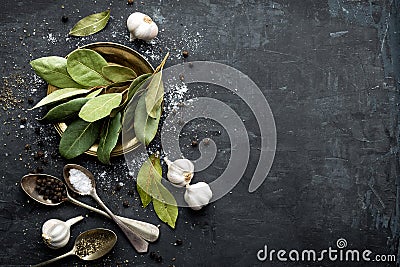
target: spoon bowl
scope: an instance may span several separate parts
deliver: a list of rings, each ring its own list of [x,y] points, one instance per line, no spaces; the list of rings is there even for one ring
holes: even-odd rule
[[[117,241],[117,235],[112,231],[107,229],[99,228],[95,228],[97,229],[92,229],[84,232],[79,235],[76,239],[74,246],[74,253],[80,258],[87,261],[90,260],[95,260],[100,258],[107,254],[113,248]]]
[[[79,165],[75,164],[68,164],[64,166],[63,172],[64,178],[66,183],[68,187],[69,188],[76,193],[83,196],[88,195],[94,190],[95,191],[96,184],[95,181],[94,176],[90,171],[83,167]],[[71,183],[70,176],[70,172],[73,168],[74,169],[78,170],[84,174],[89,178],[91,182],[92,188],[91,192],[84,192],[80,191]]]
[[[95,260],[100,258],[107,254],[113,248],[117,241],[117,235],[113,231],[106,229],[101,228],[97,228],[86,231],[82,233],[76,238],[74,246],[72,250],[62,255],[52,259],[33,266],[33,267],[37,267],[46,265],[54,262],[68,256],[75,255],[81,259],[87,261]]]
[[[21,180],[21,186],[25,193],[29,196],[34,200],[42,204],[50,206],[56,206],[60,204],[65,201],[66,201],[66,199],[62,201],[58,202],[55,203],[50,200],[49,199],[45,200],[42,195],[39,194],[35,188],[37,184],[37,180],[41,178],[46,178],[50,177],[58,181],[62,181],[61,180],[53,176],[45,174],[29,174],[24,176],[23,176]],[[67,189],[65,185],[62,186],[64,187],[67,192],[67,197],[69,197]]]

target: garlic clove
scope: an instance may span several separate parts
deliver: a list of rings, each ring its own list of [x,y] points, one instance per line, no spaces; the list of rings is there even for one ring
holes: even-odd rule
[[[51,219],[45,222],[42,227],[42,237],[45,243],[51,248],[55,249],[63,247],[68,243],[70,236],[70,226],[75,223],[83,219],[85,217],[80,216],[71,219],[66,222],[56,219]]]
[[[136,39],[141,39],[147,41],[149,41],[153,39],[157,36],[158,32],[158,27],[154,21],[147,15],[140,12],[135,12],[130,15],[127,20],[127,26],[130,33],[130,41],[132,41]]]
[[[166,157],[165,156],[164,160],[168,166],[168,168],[167,177],[170,182],[177,187],[182,187],[187,185],[190,184],[194,174],[194,165],[190,160],[186,159],[179,159],[172,162]]]
[[[187,204],[194,210],[199,210],[203,207],[208,204],[212,197],[212,192],[210,187],[207,183],[203,182],[199,182],[197,183],[192,185],[188,185],[186,186],[186,190],[184,196],[184,198]]]

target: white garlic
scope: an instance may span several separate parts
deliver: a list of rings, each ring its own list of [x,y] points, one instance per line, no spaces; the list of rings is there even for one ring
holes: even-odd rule
[[[147,41],[149,41],[153,39],[157,36],[158,32],[158,27],[154,21],[147,15],[140,12],[135,12],[130,15],[127,20],[127,26],[130,33],[130,41],[133,41],[135,39],[141,39]]]
[[[186,186],[186,190],[184,196],[184,198],[187,204],[194,210],[199,210],[203,207],[208,204],[212,197],[212,192],[210,187],[207,183],[203,182],[199,182],[197,183],[192,185],[188,185]]]
[[[68,243],[70,236],[70,227],[84,218],[83,216],[79,216],[69,220],[65,222],[57,219],[51,219],[45,222],[42,227],[42,236],[44,241],[50,248],[57,249],[63,247]]]
[[[179,159],[172,162],[166,157],[165,156],[164,160],[168,166],[168,168],[167,177],[170,182],[177,187],[183,187],[189,184],[191,181],[193,177],[194,173],[194,166],[192,162],[190,160],[186,159]]]

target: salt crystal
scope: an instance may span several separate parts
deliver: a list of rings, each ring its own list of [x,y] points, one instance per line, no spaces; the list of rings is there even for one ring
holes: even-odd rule
[[[86,174],[81,171],[77,169],[70,169],[69,174],[69,179],[71,184],[74,188],[77,191],[83,194],[89,194],[92,188],[92,184],[90,179]]]

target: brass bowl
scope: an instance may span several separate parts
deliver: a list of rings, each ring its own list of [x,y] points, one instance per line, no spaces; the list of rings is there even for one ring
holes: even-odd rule
[[[133,69],[138,76],[142,74],[154,72],[154,69],[148,61],[140,54],[134,50],[130,48],[116,43],[108,42],[97,42],[82,46],[78,49],[84,48],[93,50],[97,52],[105,58],[109,64],[116,64],[124,66]],[[124,143],[124,147],[120,141],[119,141],[116,146],[112,151],[111,156],[118,156],[131,151],[138,147],[140,144],[136,137],[134,138],[128,142]],[[64,123],[56,123],[54,125],[57,131],[61,136],[68,126]],[[84,153],[91,155],[97,156],[97,149],[98,145],[96,142],[89,150]],[[57,87],[48,84],[47,94],[51,93],[58,89]]]

